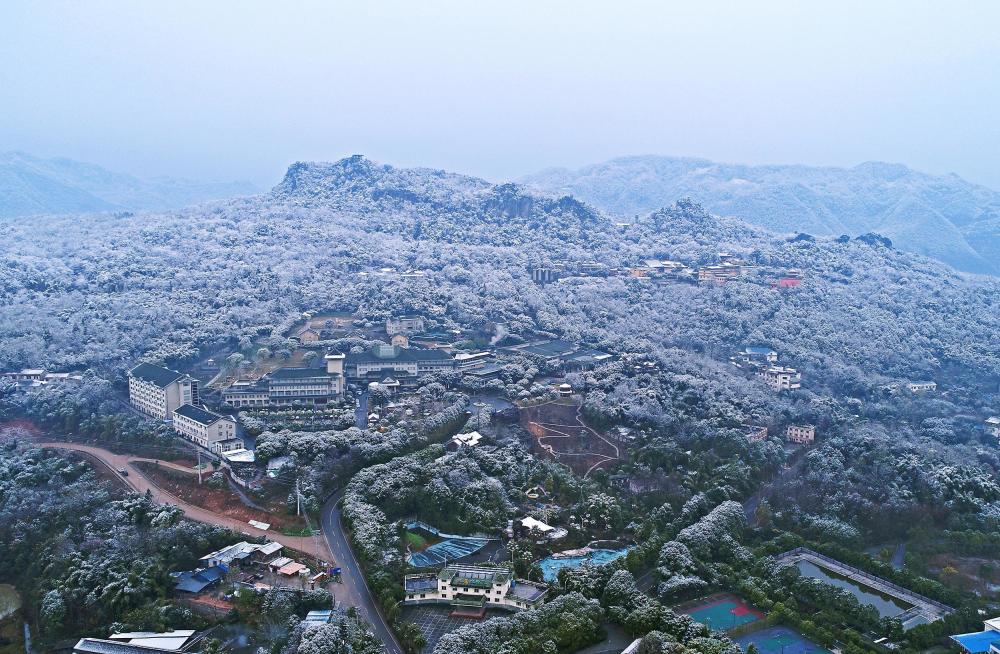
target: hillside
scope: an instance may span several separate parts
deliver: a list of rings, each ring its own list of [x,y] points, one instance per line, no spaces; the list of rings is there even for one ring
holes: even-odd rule
[[[143,179],[109,171],[99,166],[63,158],[43,159],[19,152],[0,153],[0,217],[43,214],[67,214],[100,211],[155,209],[173,209],[208,200],[253,194],[257,191],[251,184],[244,182],[218,183],[166,178]]]
[[[932,176],[895,164],[871,162],[848,168],[793,166],[754,166],[723,164],[703,159],[650,156],[634,156],[615,159],[575,170],[551,169],[521,179],[524,184],[544,192],[571,195],[619,217],[630,217],[670,205],[679,198],[689,197],[716,214],[737,217],[776,232],[804,232],[816,235],[860,234],[874,231],[886,235],[900,248],[939,259],[965,272],[1000,274],[1000,193],[968,182],[956,176]]]

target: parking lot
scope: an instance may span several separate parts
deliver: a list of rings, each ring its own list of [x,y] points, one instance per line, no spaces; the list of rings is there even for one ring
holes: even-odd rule
[[[465,618],[453,618],[449,616],[452,608],[446,605],[426,605],[422,606],[409,606],[403,608],[403,619],[416,623],[427,639],[427,645],[423,651],[431,652],[439,639],[445,634],[455,630],[462,626],[476,623],[477,620]],[[510,615],[507,612],[495,609],[491,610],[487,609],[486,619],[499,615]]]

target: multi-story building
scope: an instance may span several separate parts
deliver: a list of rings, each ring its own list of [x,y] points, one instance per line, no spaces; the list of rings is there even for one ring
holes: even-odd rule
[[[414,315],[406,315],[408,316],[393,317],[387,318],[385,327],[387,335],[391,337],[397,334],[423,332],[427,326],[425,320],[422,316]]]
[[[768,430],[766,426],[756,425],[745,425],[747,438],[750,442],[757,442],[765,440],[768,434]]]
[[[380,345],[367,352],[347,355],[343,365],[346,377],[351,381],[366,384],[372,381],[380,381],[389,375],[404,385],[412,386],[420,375],[444,371],[456,370],[456,362],[451,355],[440,349],[406,348],[389,345]]]
[[[815,426],[804,426],[788,425],[786,432],[786,440],[793,443],[802,444],[811,444],[815,438]]]
[[[345,355],[334,351],[325,355],[325,369],[307,368],[280,368],[257,380],[238,380],[222,391],[223,403],[238,408],[260,408],[299,405],[323,405],[335,398],[343,395],[345,389],[344,368]]]
[[[909,391],[914,393],[923,392],[934,392],[937,388],[936,382],[930,381],[921,381],[917,382],[908,382],[907,387]]]
[[[776,363],[778,359],[778,352],[769,347],[761,346],[749,346],[740,351],[736,356],[736,361],[741,363],[759,365],[766,365]]]
[[[699,269],[698,274],[698,281],[701,283],[723,283],[729,280],[742,276],[743,272],[743,266],[733,263],[723,263],[725,264],[705,266]]]
[[[138,410],[154,418],[165,420],[170,419],[177,408],[184,404],[199,404],[198,381],[188,375],[148,363],[141,363],[128,372],[130,403]]]
[[[211,451],[220,452],[219,443],[234,440],[236,435],[236,422],[233,418],[221,415],[200,407],[190,404],[183,404],[173,412],[173,429],[186,438]]]
[[[1000,416],[994,416],[985,420],[985,424],[987,432],[991,435],[1000,439]]]
[[[256,380],[238,380],[222,391],[223,402],[227,405],[238,408],[264,408],[269,406],[270,402],[269,382],[266,377]]]
[[[268,375],[270,406],[286,406],[298,404],[317,405],[326,404],[329,400],[342,394],[343,390],[343,375],[330,375],[323,369],[300,368],[279,368]]]
[[[458,610],[482,612],[486,607],[497,607],[512,610],[532,609],[542,604],[548,588],[545,584],[513,579],[508,569],[466,565],[452,565],[444,568],[438,573],[407,575],[404,581],[405,598],[403,604],[416,604],[427,603],[450,604]]]
[[[777,391],[799,389],[801,386],[801,374],[794,368],[778,366],[769,366],[759,370],[756,375]]]

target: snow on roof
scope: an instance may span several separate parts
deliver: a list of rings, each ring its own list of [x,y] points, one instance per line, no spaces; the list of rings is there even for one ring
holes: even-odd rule
[[[163,650],[180,651],[196,632],[195,630],[176,630],[168,632],[131,632],[112,634],[108,639],[144,647],[153,647]]]
[[[482,438],[482,435],[477,431],[473,431],[465,434],[459,434],[453,437],[453,441],[461,445],[474,446],[478,444]]]
[[[223,453],[220,455],[232,463],[255,463],[255,455],[254,451],[240,448]]]
[[[527,529],[537,529],[544,533],[554,530],[555,528],[532,517],[529,516],[521,519],[522,526]]]

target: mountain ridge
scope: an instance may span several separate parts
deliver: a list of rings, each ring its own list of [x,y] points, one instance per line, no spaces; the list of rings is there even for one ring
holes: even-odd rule
[[[111,171],[100,166],[63,157],[43,158],[17,151],[0,152],[0,217],[49,214],[70,214],[103,211],[175,209],[205,201],[258,193],[258,189],[248,182],[206,182],[165,177],[143,178]]]
[[[931,256],[966,272],[1000,274],[1000,192],[971,183],[954,174],[935,177],[900,164],[871,161],[847,168],[794,165],[750,165],[718,163],[704,158],[642,155],[622,157],[576,169],[551,168],[518,179],[528,187],[543,192],[571,195],[615,216],[629,216],[651,212],[681,197],[690,197],[714,213],[736,217],[778,233],[803,232],[822,236],[844,234],[853,236],[872,231],[884,234],[904,249]]]

